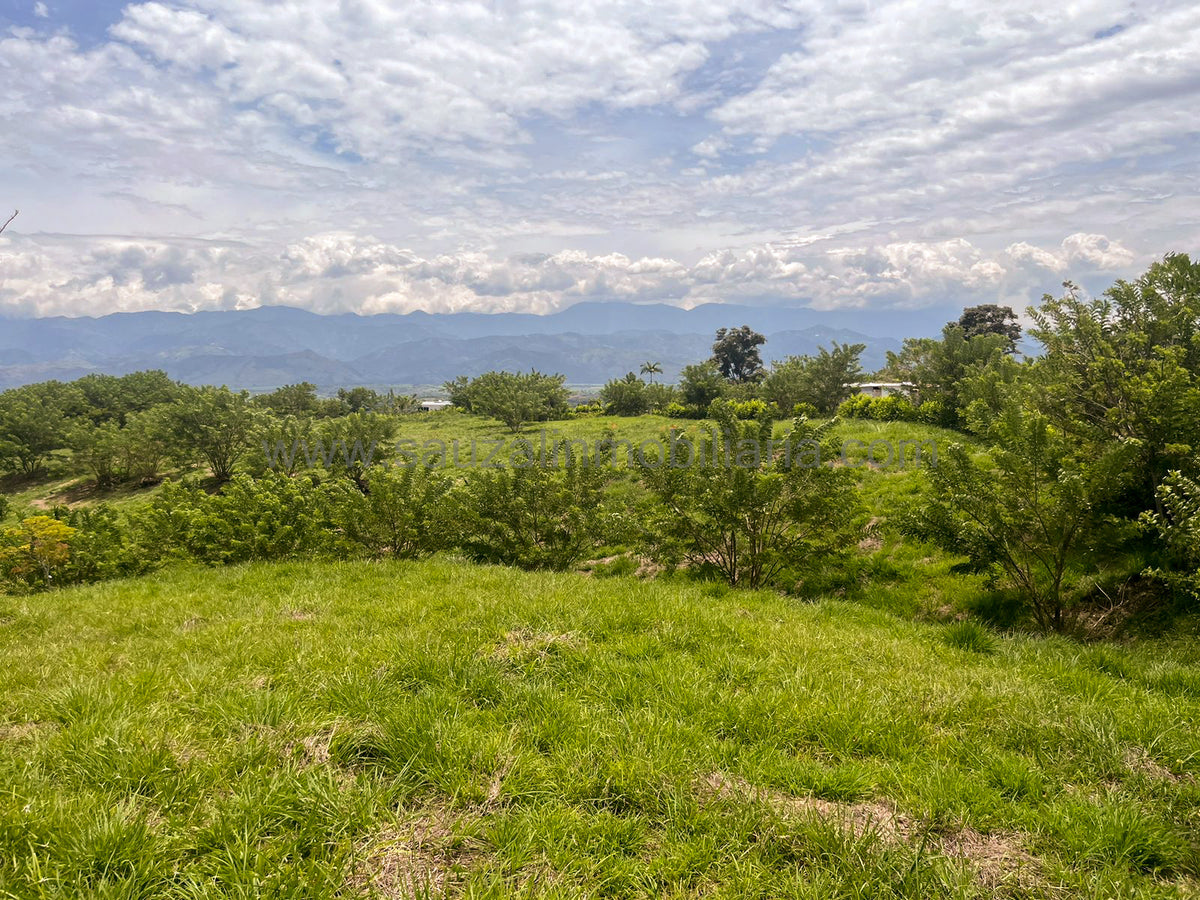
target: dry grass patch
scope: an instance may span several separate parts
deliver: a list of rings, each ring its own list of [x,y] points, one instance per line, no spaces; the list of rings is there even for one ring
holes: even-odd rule
[[[453,897],[461,894],[466,878],[485,856],[464,831],[465,822],[443,807],[430,807],[410,821],[388,829],[372,837],[360,850],[360,860],[350,880],[350,886],[354,891],[381,898]]]
[[[491,658],[503,662],[514,662],[521,664],[545,660],[566,650],[578,649],[583,642],[575,632],[560,633],[536,632],[524,629],[507,632],[490,654]]]
[[[702,798],[749,801],[764,804],[783,816],[813,816],[837,824],[858,838],[870,834],[886,842],[895,844],[920,842],[942,855],[968,862],[973,867],[978,881],[991,889],[1012,880],[1027,886],[1037,882],[1038,860],[1023,849],[1018,835],[1006,833],[983,834],[969,827],[942,833],[930,832],[917,820],[904,814],[887,801],[836,802],[814,797],[798,797],[759,787],[735,776],[715,771],[701,779],[699,790]]]
[[[0,723],[0,742],[10,742],[15,743],[35,739],[39,736],[57,731],[59,727],[56,723],[44,722],[23,721],[21,722]]]

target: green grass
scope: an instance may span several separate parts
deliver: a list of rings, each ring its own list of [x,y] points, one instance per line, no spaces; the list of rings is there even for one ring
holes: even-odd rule
[[[223,569],[177,568],[139,579],[0,601],[0,897],[349,897],[370,895],[749,897],[1185,896],[1196,892],[1200,811],[1200,667],[1193,651],[1160,644],[1083,647],[1065,640],[991,636],[987,654],[938,625],[916,623],[860,604],[819,602],[679,582],[527,573],[437,559],[415,564],[274,564]]]

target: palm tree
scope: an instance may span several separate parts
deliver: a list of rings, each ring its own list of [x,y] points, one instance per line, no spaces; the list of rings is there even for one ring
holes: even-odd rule
[[[643,363],[640,369],[640,373],[644,375],[649,373],[651,383],[654,383],[654,374],[661,374],[663,370],[660,363],[648,361]]]

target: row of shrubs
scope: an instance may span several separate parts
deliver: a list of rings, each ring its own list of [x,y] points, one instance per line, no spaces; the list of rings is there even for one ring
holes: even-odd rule
[[[566,568],[596,549],[627,538],[626,518],[604,491],[615,472],[603,466],[560,467],[474,469],[456,479],[439,470],[420,467],[369,470],[361,488],[348,478],[319,471],[292,476],[270,471],[256,477],[238,473],[215,494],[196,481],[167,482],[148,505],[119,511],[107,505],[74,509],[61,507],[0,531],[0,585],[12,593],[141,574],[178,559],[217,565],[259,560],[377,557],[414,558],[454,548],[476,560],[532,568]]]
[[[899,395],[890,395],[877,397],[859,393],[838,406],[837,415],[841,418],[850,418],[880,421],[895,421],[918,422],[931,425],[947,427],[953,424],[954,412],[943,401],[937,400],[926,401],[918,405]],[[798,407],[796,414],[801,414]]]

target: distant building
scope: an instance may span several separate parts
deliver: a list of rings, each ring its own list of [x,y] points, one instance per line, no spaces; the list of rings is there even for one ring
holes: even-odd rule
[[[899,394],[909,391],[912,387],[911,383],[903,382],[864,382],[851,385],[856,393],[874,397],[882,397],[894,394]]]
[[[453,406],[452,402],[448,400],[427,399],[421,401],[419,405],[421,411],[426,412],[443,410]]]

